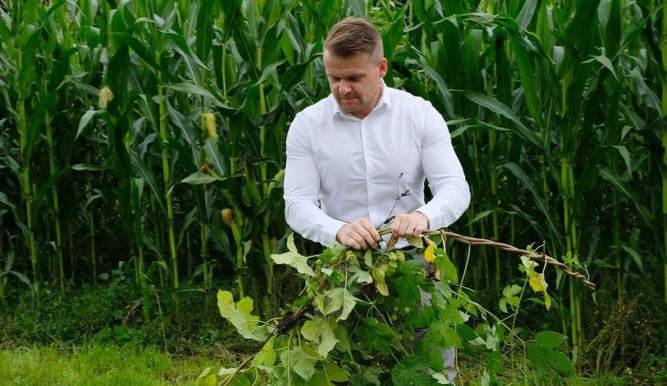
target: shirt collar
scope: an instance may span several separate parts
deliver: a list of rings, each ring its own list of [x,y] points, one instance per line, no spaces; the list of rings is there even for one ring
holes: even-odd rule
[[[379,109],[382,105],[386,105],[388,109],[391,108],[391,99],[388,90],[388,88],[382,78],[381,83],[382,92],[381,97],[373,110]],[[339,115],[345,117],[358,119],[353,115],[346,112],[341,109],[339,105],[335,100],[332,93],[329,97],[330,97],[333,103],[333,116]]]

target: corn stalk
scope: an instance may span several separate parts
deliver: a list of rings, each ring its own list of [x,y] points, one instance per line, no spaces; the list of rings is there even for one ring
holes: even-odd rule
[[[664,300],[667,304],[667,172],[663,171],[662,184],[662,206],[663,222],[663,253],[664,275]],[[667,128],[664,123],[667,118],[667,80],[664,76],[662,79],[662,112],[661,116],[663,120],[662,137],[663,159],[663,168],[667,169]],[[663,0],[662,5],[662,10],[663,14],[662,21],[662,64],[663,72],[667,72],[667,0]]]

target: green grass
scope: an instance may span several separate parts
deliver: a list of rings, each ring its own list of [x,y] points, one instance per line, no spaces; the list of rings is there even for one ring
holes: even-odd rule
[[[114,346],[100,346],[67,350],[44,346],[29,348],[16,348],[0,351],[0,375],[3,385],[179,385],[193,385],[201,372],[207,367],[220,365],[218,360],[194,357],[172,357],[153,348],[131,349]]]
[[[523,361],[523,354],[517,351],[514,362],[510,363],[510,354],[505,352],[500,359],[503,371],[494,375],[495,380],[499,385],[510,386],[631,386],[658,385],[667,385],[667,372],[665,368],[665,358],[660,358],[635,368],[630,367],[609,369],[602,371],[586,372],[578,371],[569,375],[560,375],[550,369],[540,376],[530,364]],[[458,356],[458,372],[457,385],[479,385],[484,376],[484,372],[489,370],[481,356],[471,356],[459,351]]]
[[[144,348],[101,345],[67,350],[61,348],[42,346],[11,348],[0,350],[0,379],[3,385],[115,385],[193,385],[199,375],[205,368],[232,367],[233,360],[230,352],[221,347],[215,353],[210,349],[198,356],[172,356],[152,347]],[[660,385],[667,380],[667,375],[660,365],[651,369],[644,369],[643,374],[637,374],[637,370],[626,369],[615,373],[611,371],[590,375],[575,374],[567,377],[561,377],[554,373],[539,377],[530,366],[525,366],[521,363],[515,363],[516,367],[506,366],[502,374],[496,374],[497,381],[504,385],[570,385],[574,386],[621,385]],[[461,354],[459,358],[459,375],[457,384],[478,385],[483,376],[484,368],[480,359]]]

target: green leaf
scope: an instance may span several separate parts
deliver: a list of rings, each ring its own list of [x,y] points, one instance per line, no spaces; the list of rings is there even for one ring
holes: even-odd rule
[[[217,147],[217,142],[214,138],[210,138],[206,140],[204,146],[204,150],[207,156],[209,161],[212,165],[215,172],[220,176],[225,175],[225,167],[223,158],[219,151]]]
[[[200,7],[197,13],[196,51],[198,57],[205,61],[208,57],[213,41],[214,41],[213,22],[215,15],[213,11],[213,7],[216,1],[210,0],[202,0],[200,3]]]
[[[286,62],[286,58],[282,60],[278,61],[269,65],[265,67],[259,79],[255,82],[255,86],[259,85],[264,82],[265,82],[268,77],[277,72],[276,69],[281,65]]]
[[[610,59],[607,57],[603,55],[597,55],[599,56],[594,56],[593,58],[583,62],[584,63],[589,63],[593,61],[597,61],[610,71],[614,77],[617,81],[619,80],[614,69],[614,67]]]
[[[368,348],[368,350],[376,351],[386,354],[392,351],[390,344],[392,336],[392,332],[390,328],[387,324],[381,323],[375,318],[371,317],[367,317],[362,320],[362,322],[354,331],[353,336],[358,343],[363,347]]]
[[[512,48],[516,64],[518,69],[522,87],[525,94],[524,99],[531,116],[535,121],[539,127],[543,127],[542,111],[542,101],[535,75],[536,67],[531,57],[530,52],[523,44],[516,42],[514,38],[512,41]]]
[[[622,248],[631,256],[633,260],[640,270],[642,274],[646,274],[645,273],[641,257],[638,252],[634,249],[626,245],[621,245]]]
[[[429,359],[423,356],[411,355],[403,358],[400,363],[393,368],[391,374],[391,378],[394,385],[421,385],[425,386],[430,385],[438,385],[438,382],[433,378],[424,372],[429,369]]]
[[[345,281],[345,277],[342,273],[337,270],[335,270],[328,268],[322,268],[321,271],[322,273],[326,274],[329,278],[334,284],[334,285],[338,286],[342,285]]]
[[[626,181],[614,174],[606,167],[600,167],[599,172],[601,177],[609,182],[630,199],[630,200],[635,206],[645,224],[649,226],[652,226],[654,222],[654,216],[642,203],[635,191],[631,190]]]
[[[370,273],[354,265],[350,265],[348,268],[349,273],[351,273],[350,281],[362,284],[369,284],[373,281]]]
[[[290,233],[287,242],[288,252],[280,254],[272,254],[271,257],[276,264],[284,264],[289,265],[296,269],[299,273],[304,274],[310,276],[315,276],[315,273],[312,269],[308,264],[308,257],[302,255],[298,253],[296,247],[294,243],[294,234]]]
[[[394,280],[395,284],[394,285],[400,298],[409,304],[419,304],[421,299],[421,295],[419,291],[419,287],[425,288],[426,283],[423,272],[423,268],[420,262],[413,260],[409,260],[399,266],[399,276]]]
[[[520,299],[517,295],[522,291],[522,287],[515,285],[507,285],[503,290],[503,298],[500,299],[499,304],[500,309],[505,313],[508,313],[507,304],[511,305],[514,309],[519,306]]]
[[[458,281],[458,275],[456,267],[451,261],[448,256],[446,250],[440,248],[435,251],[436,253],[435,263],[437,267],[441,274],[441,279],[446,282],[457,283]]]
[[[527,356],[530,362],[535,368],[540,376],[544,376],[550,367],[559,372],[567,374],[573,372],[574,369],[568,358],[562,353],[535,343],[532,343],[527,348]]]
[[[557,371],[561,373],[568,374],[574,372],[574,367],[569,359],[564,353],[560,352],[555,352],[550,354],[550,365]]]
[[[314,303],[324,315],[328,315],[340,311],[340,314],[337,319],[338,321],[342,320],[346,320],[350,313],[353,309],[359,299],[355,298],[346,288],[334,288],[322,295],[316,297]]]
[[[218,306],[221,316],[228,320],[244,338],[262,341],[268,337],[269,333],[266,327],[259,325],[259,317],[251,314],[253,307],[253,300],[248,297],[243,298],[236,305],[233,300],[233,296],[231,292],[219,290],[217,296],[218,302]]]
[[[561,233],[557,230],[555,225],[552,220],[552,213],[547,208],[548,206],[544,197],[540,194],[538,190],[526,173],[517,164],[510,162],[502,165],[509,170],[519,179],[526,189],[528,189],[533,197],[534,202],[545,217],[550,230],[554,234],[558,234]]]
[[[317,317],[305,322],[301,330],[301,333],[305,339],[311,341],[316,345],[318,353],[322,358],[325,358],[329,352],[333,349],[338,341],[335,336],[334,331],[336,324],[335,320],[332,318],[325,318]]]
[[[427,353],[433,350],[437,350],[441,348],[455,347],[459,348],[462,347],[462,340],[454,326],[463,321],[456,307],[448,306],[449,311],[443,314],[442,312],[438,313],[439,319],[432,321],[426,334],[420,344],[423,350],[422,353]]]
[[[166,213],[163,203],[161,190],[159,189],[152,170],[148,168],[140,157],[136,152],[132,151],[129,155],[135,170],[139,176],[147,182],[150,189],[154,196],[158,199],[157,202],[162,211]]]
[[[97,165],[81,164],[76,164],[71,166],[71,169],[77,171],[103,171],[108,170],[112,168],[112,165],[108,164]]]
[[[101,112],[100,110],[87,110],[81,118],[79,124],[77,132],[74,139],[76,140],[93,117],[97,114]]]
[[[309,380],[314,375],[315,371],[314,362],[315,364],[316,359],[308,354],[302,347],[299,346],[282,352],[280,356],[281,361],[287,369],[293,371],[305,380]]]
[[[410,245],[420,249],[424,248],[424,244],[422,238],[420,237],[407,237],[406,239]]]
[[[551,331],[542,331],[536,335],[535,340],[535,344],[536,344],[552,349],[557,347],[561,345],[567,338],[566,336],[557,332]]]
[[[363,367],[363,374],[352,374],[350,381],[351,381],[351,385],[359,385],[370,386],[368,385],[377,386],[381,386],[382,384],[379,378],[380,370],[376,367],[372,367]]]
[[[206,174],[204,174],[198,171],[198,172],[193,173],[179,182],[186,183],[192,185],[198,185],[210,183],[220,180],[220,178],[211,176]]]
[[[424,57],[420,55],[420,59],[419,63],[426,74],[430,78],[435,81],[438,90],[446,111],[448,117],[452,118],[457,116],[454,111],[452,95],[444,79],[441,74],[430,66],[427,62]]]
[[[516,18],[516,22],[519,24],[522,29],[526,29],[532,20],[537,6],[538,0],[527,0],[519,13]]]
[[[274,347],[275,336],[272,336],[255,356],[252,361],[252,366],[255,367],[262,366],[269,367],[273,367],[277,359],[276,351]]]
[[[335,334],[338,341],[336,345],[336,349],[342,352],[346,352],[352,358],[350,339],[348,333],[347,326],[343,325],[336,325]]]
[[[201,86],[189,83],[173,83],[171,84],[166,84],[162,87],[169,88],[190,95],[190,94],[199,95],[204,97],[210,102],[225,112],[229,114],[233,113],[236,111],[230,107],[225,105],[221,100],[208,90]]]
[[[215,373],[211,374],[212,367],[209,367],[204,370],[199,376],[195,383],[195,386],[216,386],[217,384],[217,378]]]
[[[332,360],[328,360],[325,365],[324,370],[329,381],[334,382],[347,382],[348,380],[347,374]]]
[[[150,51],[155,48],[149,48],[150,46],[141,42],[133,36],[124,32],[115,32],[113,34],[116,38],[130,46],[132,49],[148,66],[161,73],[168,79],[172,81],[177,79],[173,74],[158,63]]]
[[[463,93],[466,98],[482,107],[486,108],[493,112],[509,119],[515,123],[517,130],[516,130],[519,135],[530,142],[538,148],[541,148],[540,140],[537,134],[526,127],[509,107],[497,100],[480,93],[471,91],[464,91]]]
[[[623,159],[627,169],[629,175],[633,174],[632,173],[632,165],[630,153],[626,146],[622,145],[617,145],[619,146],[611,146],[617,150]]]

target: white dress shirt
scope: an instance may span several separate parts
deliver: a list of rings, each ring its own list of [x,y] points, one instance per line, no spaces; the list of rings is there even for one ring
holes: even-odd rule
[[[381,97],[373,111],[362,120],[341,110],[332,95],[305,109],[297,114],[288,131],[286,149],[287,158],[284,185],[284,196],[286,207],[286,221],[294,231],[306,238],[327,246],[333,246],[337,232],[342,226],[359,218],[365,218],[378,228],[390,214],[409,213],[417,210],[427,216],[431,229],[439,229],[450,225],[462,215],[470,202],[470,192],[460,163],[454,151],[445,121],[430,102],[400,90],[389,88],[383,83]],[[424,182],[427,178],[434,199],[424,204]],[[397,197],[406,192],[410,193],[403,196],[396,202]]]

